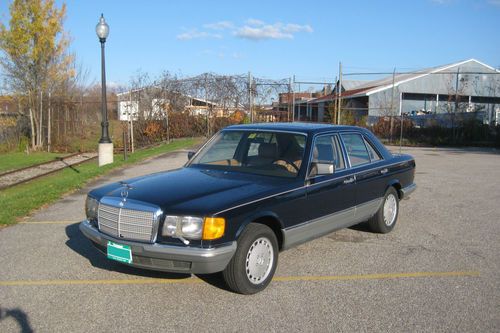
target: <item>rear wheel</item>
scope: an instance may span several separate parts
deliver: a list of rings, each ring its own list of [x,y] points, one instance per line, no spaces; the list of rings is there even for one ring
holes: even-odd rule
[[[396,190],[394,187],[390,187],[386,192],[381,206],[377,212],[368,222],[371,230],[375,232],[382,233],[387,233],[391,231],[394,227],[396,223],[398,215],[399,209],[399,198]]]
[[[253,294],[265,289],[272,279],[277,266],[278,254],[278,245],[276,237],[273,231],[268,227],[261,224],[251,223],[245,229],[239,238],[238,242],[238,246],[235,254],[226,268],[223,272],[223,276],[229,288],[237,293],[246,294]]]

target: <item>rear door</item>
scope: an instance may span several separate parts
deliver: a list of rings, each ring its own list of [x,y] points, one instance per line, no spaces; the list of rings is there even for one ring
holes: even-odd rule
[[[386,184],[385,175],[388,170],[384,167],[385,163],[380,154],[368,140],[365,136],[360,133],[342,133],[341,137],[346,151],[350,166],[356,178],[355,195],[356,210],[355,214],[357,220],[367,219],[373,215],[381,204],[381,200],[384,194]]]

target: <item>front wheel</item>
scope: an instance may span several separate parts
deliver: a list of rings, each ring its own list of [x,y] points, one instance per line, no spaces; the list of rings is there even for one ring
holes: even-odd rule
[[[224,279],[230,289],[238,293],[245,294],[253,294],[265,289],[272,279],[277,266],[278,256],[278,245],[276,237],[273,231],[265,225],[252,223],[245,228],[238,241],[238,246],[235,254],[226,268],[223,272]]]
[[[394,187],[390,187],[386,192],[381,206],[377,212],[368,222],[371,230],[375,232],[382,233],[387,233],[391,231],[394,227],[396,223],[398,215],[399,209],[399,198],[397,192]]]

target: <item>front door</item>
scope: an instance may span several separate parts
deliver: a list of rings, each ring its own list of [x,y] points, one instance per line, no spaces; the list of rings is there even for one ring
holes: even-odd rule
[[[287,246],[292,246],[323,235],[352,224],[355,208],[355,178],[347,167],[340,143],[339,137],[335,134],[319,135],[314,141],[312,159],[309,166],[304,209],[307,211],[309,221],[288,228],[285,232]],[[334,172],[330,175],[319,167],[319,163],[323,166],[330,164],[334,164]]]

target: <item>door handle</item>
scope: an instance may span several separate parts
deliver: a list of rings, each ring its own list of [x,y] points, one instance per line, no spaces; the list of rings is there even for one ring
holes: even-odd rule
[[[384,168],[380,170],[381,175],[382,174],[386,174],[388,171],[388,169],[386,168]]]
[[[354,182],[355,180],[355,178],[354,177],[350,177],[352,178],[346,179],[342,182],[345,184],[349,184]]]

